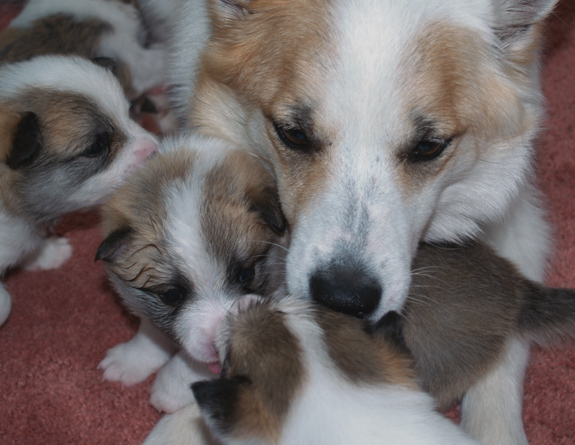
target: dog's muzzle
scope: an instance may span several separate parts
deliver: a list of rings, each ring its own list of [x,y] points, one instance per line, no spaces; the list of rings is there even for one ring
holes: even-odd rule
[[[341,265],[333,264],[326,267],[318,268],[311,276],[309,283],[312,298],[317,302],[324,305],[333,310],[359,318],[369,317],[379,306],[383,290],[382,286],[377,279],[370,274],[366,268],[359,265]]]

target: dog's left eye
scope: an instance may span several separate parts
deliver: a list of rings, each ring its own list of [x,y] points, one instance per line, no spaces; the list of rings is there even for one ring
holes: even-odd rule
[[[252,266],[244,268],[241,269],[238,273],[238,274],[237,278],[239,283],[244,287],[249,286],[253,281],[255,277],[255,267],[253,264]]]
[[[409,156],[412,162],[429,161],[434,159],[438,157],[449,144],[450,144],[451,140],[424,140],[419,142],[416,146],[411,152]]]
[[[310,149],[312,144],[305,132],[301,129],[297,128],[292,128],[282,127],[281,125],[274,123],[274,127],[277,134],[280,139],[287,147],[295,150],[306,151]]]
[[[97,135],[91,145],[86,148],[82,154],[83,156],[90,157],[98,157],[106,154],[109,148],[109,138],[107,134],[103,133]]]

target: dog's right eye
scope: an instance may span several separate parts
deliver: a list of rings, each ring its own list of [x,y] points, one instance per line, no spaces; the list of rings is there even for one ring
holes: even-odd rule
[[[171,288],[159,294],[160,299],[166,304],[170,306],[176,306],[180,304],[185,298],[185,294],[181,289],[175,288]]]
[[[97,135],[91,145],[86,148],[82,154],[83,156],[90,157],[98,157],[106,154],[109,148],[109,138],[106,133],[102,133]]]
[[[307,151],[311,148],[312,144],[305,132],[302,129],[293,127],[282,127],[281,125],[274,123],[274,128],[279,138],[283,144],[292,149],[302,151]]]

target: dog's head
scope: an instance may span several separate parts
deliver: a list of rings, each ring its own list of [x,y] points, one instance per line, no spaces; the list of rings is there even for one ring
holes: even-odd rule
[[[156,139],[129,119],[128,103],[115,77],[105,69],[87,60],[71,57],[50,56],[37,58],[30,61],[4,65],[0,70],[0,143],[1,199],[8,210],[40,222],[50,221],[64,213],[100,204],[136,167],[143,163],[157,148]]]
[[[391,423],[382,410],[401,410],[399,399],[392,397],[403,391],[410,393],[416,389],[410,362],[392,343],[378,342],[367,334],[361,321],[338,313],[316,308],[309,302],[288,297],[284,299],[260,301],[234,308],[218,328],[216,347],[222,360],[222,373],[220,379],[192,384],[193,392],[208,426],[225,443],[235,444],[246,443],[372,443],[363,437],[381,434],[382,421]],[[393,433],[383,428],[389,436]]]
[[[126,303],[137,315],[147,318],[168,334],[196,359],[206,364],[216,361],[213,344],[216,327],[235,301],[246,293],[269,294],[283,278],[273,278],[274,269],[283,270],[283,249],[285,224],[272,178],[251,155],[232,150],[228,144],[212,139],[188,137],[165,142],[161,147],[162,154],[153,159],[116,193],[103,209],[104,240],[98,249],[97,258],[104,260],[112,282]]]
[[[479,0],[467,2],[424,1],[418,2],[342,1],[213,0],[210,7],[215,28],[202,60],[190,122],[202,131],[217,132],[236,142],[252,144],[273,166],[284,211],[293,233],[287,265],[290,292],[317,300],[338,310],[375,321],[403,305],[409,286],[411,260],[421,239],[457,241],[478,235],[483,226],[500,220],[531,174],[532,145],[540,120],[541,108],[538,63],[542,19],[549,13],[554,1]]]

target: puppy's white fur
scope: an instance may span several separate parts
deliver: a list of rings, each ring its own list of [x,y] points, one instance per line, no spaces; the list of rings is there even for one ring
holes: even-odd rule
[[[95,206],[102,203],[111,193],[136,167],[144,162],[157,148],[157,140],[129,119],[127,100],[116,78],[107,70],[79,57],[43,56],[28,61],[3,65],[0,69],[0,113],[4,117],[1,130],[8,136],[15,131],[9,127],[26,112],[33,111],[43,134],[41,143],[50,147],[42,146],[36,154],[41,158],[48,149],[54,163],[31,169],[23,183],[35,182],[33,193],[43,194],[42,188],[59,187],[57,200],[46,203],[42,202],[43,198],[23,196],[16,179],[27,167],[13,169],[4,163],[5,159],[0,163],[3,179],[1,186],[3,193],[0,203],[0,273],[4,273],[8,268],[23,262],[28,270],[57,268],[70,257],[72,250],[66,239],[44,239],[43,225],[52,223],[64,213]],[[75,100],[87,103],[105,117],[116,133],[122,135],[122,143],[114,148],[114,159],[96,173],[84,167],[86,175],[75,173],[77,182],[71,185],[64,180],[59,185],[56,178],[45,184],[39,178],[60,174],[65,179],[71,160],[82,156],[84,145],[90,146],[93,137],[92,132],[98,132],[101,127],[94,128],[90,122],[92,117],[80,113],[74,118],[79,128],[85,128],[86,133],[65,130],[59,135],[48,127],[51,117],[46,115],[50,111],[42,109],[42,105],[35,105],[35,96],[46,95],[41,100],[53,96],[55,101],[63,97],[68,98],[68,106]],[[0,286],[0,325],[4,322],[10,313],[11,299],[7,291]],[[4,158],[10,155],[12,143],[8,137],[3,143]],[[59,109],[54,105],[63,114],[70,114],[69,110]]]

